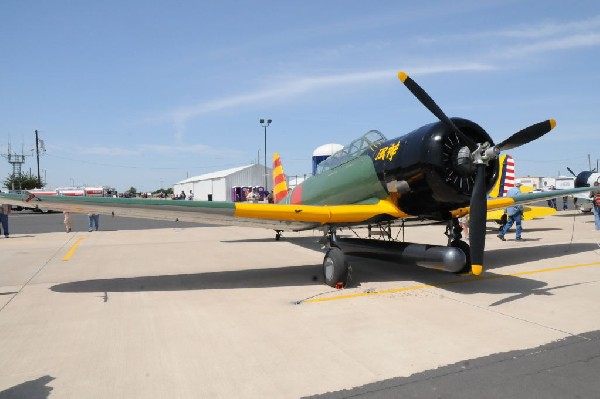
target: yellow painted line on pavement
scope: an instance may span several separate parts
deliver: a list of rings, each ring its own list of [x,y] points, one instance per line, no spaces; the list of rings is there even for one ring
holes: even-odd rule
[[[526,275],[537,274],[560,271],[584,267],[595,266],[600,266],[600,262],[589,263],[563,266],[527,271],[504,275],[480,276],[459,280],[450,281],[430,284],[425,284],[398,288],[394,288],[385,290],[364,292],[352,294],[318,298],[310,299],[303,302],[312,303],[333,301],[363,297],[396,293],[401,292],[419,290],[457,284],[467,283],[471,282],[498,279]]]
[[[84,237],[80,237],[73,245],[67,253],[63,258],[63,261],[68,261],[72,256],[77,249],[82,240],[86,239]]]

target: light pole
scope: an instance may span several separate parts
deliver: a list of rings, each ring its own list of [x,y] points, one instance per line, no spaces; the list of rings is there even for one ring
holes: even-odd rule
[[[264,151],[265,173],[265,190],[268,191],[268,185],[267,164],[267,127],[271,124],[272,120],[270,119],[260,119],[260,123],[264,128]]]

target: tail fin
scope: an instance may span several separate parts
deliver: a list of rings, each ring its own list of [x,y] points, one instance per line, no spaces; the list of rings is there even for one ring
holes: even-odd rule
[[[490,192],[490,196],[495,198],[498,197],[502,197],[506,195],[507,191],[515,186],[515,163],[513,158],[509,155],[502,155],[499,160],[499,177],[496,183]]]
[[[274,202],[277,203],[284,199],[288,193],[288,189],[285,175],[284,174],[279,154],[275,153],[273,157],[273,168],[272,172],[273,176],[273,194]]]

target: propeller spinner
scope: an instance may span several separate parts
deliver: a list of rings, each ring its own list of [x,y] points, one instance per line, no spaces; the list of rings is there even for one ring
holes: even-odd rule
[[[470,227],[469,238],[470,242],[471,268],[473,274],[478,275],[482,273],[484,257],[486,224],[487,198],[485,179],[486,167],[491,160],[497,158],[502,151],[513,149],[542,137],[556,126],[556,122],[552,119],[534,124],[512,135],[498,145],[492,146],[488,143],[475,143],[461,131],[424,90],[404,72],[399,72],[398,77],[411,93],[431,112],[442,122],[454,131],[467,143],[476,144],[476,148],[470,155],[471,161],[476,167],[475,182],[470,202]]]

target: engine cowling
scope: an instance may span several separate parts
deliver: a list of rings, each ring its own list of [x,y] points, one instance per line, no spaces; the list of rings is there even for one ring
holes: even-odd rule
[[[469,205],[475,178],[475,166],[472,162],[470,155],[475,149],[472,143],[466,143],[451,129],[443,123],[437,122],[422,127],[397,139],[389,140],[371,149],[379,179],[386,183],[388,190],[398,194],[397,205],[403,211],[412,215],[445,220],[450,218],[450,210]],[[483,128],[471,121],[459,118],[451,118],[455,125],[475,143],[487,142],[493,145],[492,139]],[[498,160],[494,159],[487,165],[485,178],[487,191],[491,190],[498,176]],[[382,152],[387,156],[381,160],[382,148],[387,150]]]

